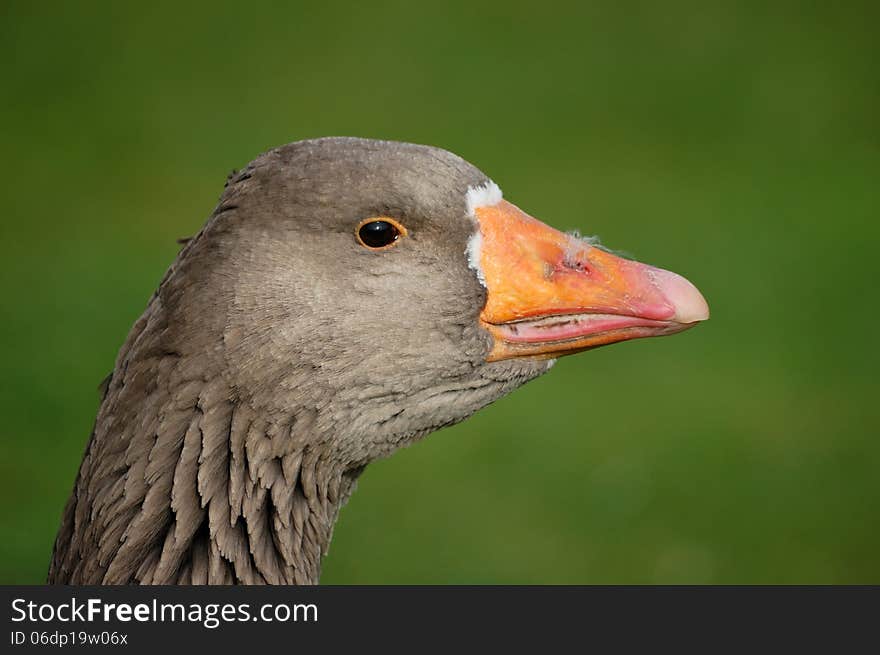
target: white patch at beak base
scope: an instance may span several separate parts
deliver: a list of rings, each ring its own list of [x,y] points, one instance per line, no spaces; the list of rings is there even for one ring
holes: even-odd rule
[[[495,182],[490,180],[480,185],[469,187],[466,193],[466,202],[468,215],[475,218],[476,217],[475,210],[478,207],[495,205],[503,199],[503,195],[501,190]]]
[[[482,236],[477,225],[477,229],[467,242],[466,254],[469,268],[475,272],[480,283],[486,289],[487,285],[480,263]]]
[[[477,207],[490,206],[500,203],[504,195],[497,184],[489,180],[483,184],[469,187],[466,193],[466,203],[467,213],[475,222],[475,231],[467,243],[466,252],[468,267],[475,272],[482,287],[487,288],[486,280],[480,264],[482,237],[476,212]]]

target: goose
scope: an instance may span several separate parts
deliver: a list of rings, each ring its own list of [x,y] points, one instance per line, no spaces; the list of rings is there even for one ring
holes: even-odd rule
[[[317,584],[336,520],[365,466],[445,426],[452,425],[550,369],[558,357],[625,340],[677,333],[709,318],[708,305],[694,285],[676,274],[618,256],[589,239],[555,230],[503,199],[500,187],[468,161],[437,147],[348,137],[329,137],[296,142],[270,150],[229,176],[217,206],[198,234],[186,241],[122,345],[102,395],[94,426],[56,537],[47,581],[56,584]]]

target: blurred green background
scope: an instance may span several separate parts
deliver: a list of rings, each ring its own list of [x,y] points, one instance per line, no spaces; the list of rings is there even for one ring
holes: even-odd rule
[[[508,199],[557,227],[600,235],[608,245],[690,277],[708,297],[714,317],[707,325],[673,338],[633,342],[562,360],[552,372],[459,425],[369,467],[341,518],[324,570],[324,583],[880,583],[880,391],[877,350],[880,157],[879,5],[816,3],[517,3],[297,3],[4,3],[0,9],[2,236],[2,445],[0,456],[0,583],[43,582],[57,525],[90,431],[98,400],[97,384],[111,369],[117,349],[179,248],[174,239],[194,233],[211,212],[227,172],[272,146],[319,135],[358,135],[434,144],[463,155],[499,182]]]

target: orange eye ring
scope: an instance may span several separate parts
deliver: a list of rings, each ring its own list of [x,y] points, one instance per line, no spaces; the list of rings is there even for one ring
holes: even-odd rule
[[[384,216],[368,217],[360,221],[355,229],[355,235],[359,244],[370,250],[376,251],[387,250],[394,247],[400,240],[408,234],[406,229],[400,222],[390,217]]]

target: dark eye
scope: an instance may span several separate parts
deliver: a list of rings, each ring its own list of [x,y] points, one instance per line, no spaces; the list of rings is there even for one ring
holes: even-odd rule
[[[371,218],[361,222],[358,227],[356,233],[358,240],[362,245],[372,249],[384,249],[393,245],[402,236],[406,236],[406,229],[396,221],[382,217],[383,218]]]

